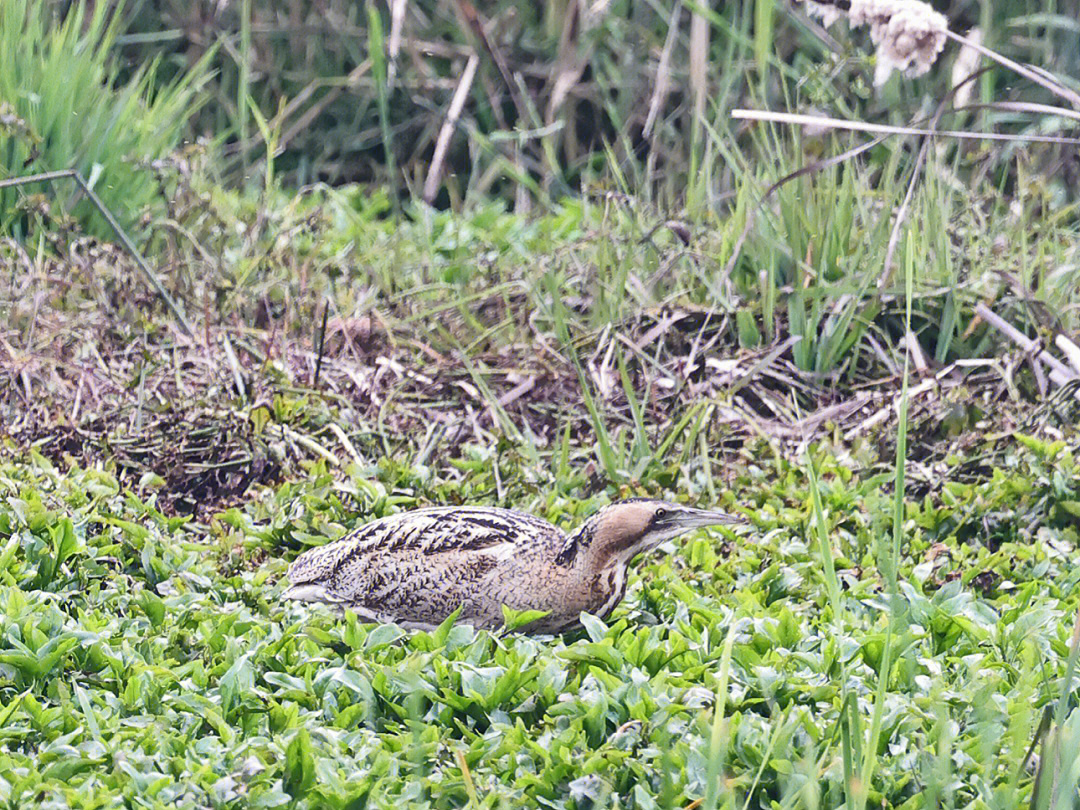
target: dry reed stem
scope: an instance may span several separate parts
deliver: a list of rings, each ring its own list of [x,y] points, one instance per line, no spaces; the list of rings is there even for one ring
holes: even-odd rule
[[[459,83],[452,98],[447,114],[439,133],[432,159],[422,192],[424,200],[429,204],[433,202],[438,191],[445,156],[462,110],[470,92],[479,64],[479,57],[473,52],[469,57]]]
[[[544,120],[546,125],[554,124],[556,114],[560,111],[573,88],[577,86],[590,60],[590,53],[582,48],[582,38],[597,25],[607,9],[606,0],[599,0],[587,11],[582,10],[584,0],[578,0],[573,6],[573,10],[568,14],[560,41],[558,58],[552,69],[550,84],[551,88]]]
[[[652,132],[654,125],[667,97],[670,85],[670,62],[674,46],[678,38],[679,26],[679,20],[683,6],[683,0],[676,0],[669,20],[666,38],[657,67],[656,79],[650,101],[648,111],[642,132],[642,137],[648,139]]]
[[[515,107],[519,121],[523,124],[529,121],[528,108],[522,96],[516,80],[503,53],[493,43],[486,30],[486,23],[470,0],[455,0],[455,5],[466,25],[493,61],[499,73]]]
[[[707,87],[707,71],[709,36],[709,25],[705,16],[696,10],[692,12],[690,28],[689,59],[689,85],[693,100],[694,120],[699,123],[704,121],[705,102]],[[708,0],[703,0],[703,4],[707,9],[710,4]]]
[[[1080,348],[1067,337],[1062,334],[1055,336],[1055,344],[1066,356],[1069,362],[1080,376]]]
[[[976,306],[976,311],[981,318],[1027,352],[1032,355],[1034,359],[1048,366],[1050,380],[1062,388],[1078,377],[1070,367],[1041,347],[1037,341],[1028,338],[1013,326],[980,302]],[[1075,396],[1080,401],[1080,390]]]
[[[977,132],[958,130],[937,130],[925,128],[875,124],[841,119],[825,116],[744,109],[735,109],[731,114],[734,119],[761,121],[862,132],[885,135],[904,135],[935,136],[971,140],[989,140],[1015,142],[1027,142],[1061,144],[1075,146],[1080,144],[1080,138],[1038,135],[1023,133],[1013,134]]]
[[[975,48],[965,44],[961,48],[953,64],[950,85],[950,89],[953,95],[953,108],[965,108],[970,100],[974,90],[975,84],[973,80],[979,70],[980,54]],[[970,30],[965,38],[968,42],[981,45],[983,36],[981,29],[975,27]]]
[[[403,24],[408,0],[390,0],[391,23],[387,47],[388,54],[387,71],[387,88],[388,92],[394,88],[397,72],[399,54],[401,49]]]
[[[1069,102],[1080,111],[1080,95],[1060,82],[1055,78],[1043,72],[1016,62],[984,46],[980,43],[966,38],[946,29],[945,35],[951,39],[1014,71],[1018,74]]]

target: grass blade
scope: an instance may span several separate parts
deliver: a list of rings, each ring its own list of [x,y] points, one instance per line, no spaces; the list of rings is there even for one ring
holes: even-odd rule
[[[864,752],[859,789],[856,798],[856,810],[864,810],[877,762],[877,752],[881,734],[887,688],[892,666],[893,647],[898,621],[897,611],[899,602],[898,583],[899,553],[904,523],[904,491],[906,458],[909,379],[910,373],[910,353],[906,351],[898,419],[894,487],[893,521],[891,543],[887,558],[879,552],[879,560],[885,564],[882,573],[888,587],[889,597],[889,617],[875,695],[868,741]],[[905,267],[905,324],[910,334],[913,289],[914,233],[909,230],[908,234]]]

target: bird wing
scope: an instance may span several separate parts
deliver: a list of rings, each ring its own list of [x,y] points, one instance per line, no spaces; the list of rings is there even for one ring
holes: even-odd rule
[[[304,552],[290,567],[288,575],[291,586],[284,595],[289,598],[336,603],[360,609],[377,619],[435,625],[467,599],[496,566],[521,554],[526,549],[549,548],[552,555],[565,541],[565,534],[552,525],[533,516],[511,510],[475,507],[436,507],[403,513],[366,524],[341,540]]]

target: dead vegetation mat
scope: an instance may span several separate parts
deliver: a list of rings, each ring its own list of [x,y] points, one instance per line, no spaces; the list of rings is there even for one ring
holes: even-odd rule
[[[621,323],[575,336],[572,354],[551,335],[534,330],[530,339],[465,356],[429,345],[400,316],[375,306],[357,317],[327,319],[325,331],[317,327],[318,304],[312,301],[307,329],[283,326],[261,302],[252,302],[251,326],[239,318],[216,320],[205,305],[193,335],[184,334],[140,283],[130,260],[112,246],[84,242],[61,258],[30,261],[15,245],[6,245],[9,264],[27,263],[0,283],[0,392],[0,437],[6,454],[39,453],[59,464],[108,465],[128,484],[154,488],[165,512],[204,515],[243,498],[250,487],[301,474],[309,462],[365,465],[404,450],[415,464],[452,456],[466,443],[490,444],[504,437],[548,448],[560,442],[567,425],[577,446],[593,446],[597,432],[581,389],[587,386],[607,431],[635,430],[634,407],[639,407],[650,447],[679,448],[689,437],[703,437],[717,467],[748,447],[763,443],[796,458],[813,442],[870,445],[884,465],[893,449],[903,358],[873,360],[842,378],[821,378],[798,369],[792,355],[795,337],[751,350],[737,347],[725,313],[677,305],[640,311]],[[1023,383],[1028,356],[1015,353],[944,367],[917,361],[910,387],[909,476],[916,490],[934,491],[945,479],[985,476],[994,464],[994,442],[1018,430],[1058,438],[1078,421],[1076,384],[1042,396]],[[478,318],[501,305],[496,299],[475,305]]]

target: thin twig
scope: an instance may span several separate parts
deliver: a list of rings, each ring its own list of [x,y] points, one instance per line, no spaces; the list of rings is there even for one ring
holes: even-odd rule
[[[510,95],[518,114],[519,123],[525,124],[529,119],[528,110],[523,98],[504,55],[493,43],[487,33],[485,22],[473,4],[468,0],[456,0],[456,4],[462,16],[496,66]]]
[[[918,340],[912,331],[907,331],[904,341],[905,345],[911,356],[912,362],[919,374],[925,373],[928,369],[928,364]]]
[[[348,452],[357,466],[363,466],[365,462],[341,427],[334,420],[327,423],[328,428],[335,436],[344,449]]]
[[[737,380],[732,384],[728,391],[731,397],[758,375],[768,369],[777,358],[802,340],[802,335],[791,335],[761,358]]]
[[[321,325],[318,335],[318,343],[316,363],[313,379],[313,387],[317,390],[324,352],[325,335],[327,326],[328,318],[329,300],[324,305],[323,318],[322,316]]]
[[[223,332],[222,337],[223,346],[227,360],[231,368],[236,386],[242,400],[246,398],[246,389],[241,368],[237,357],[227,336]]]
[[[323,458],[334,466],[341,466],[341,462],[334,454],[310,437],[295,430],[287,425],[281,424],[279,426],[283,436]]]

